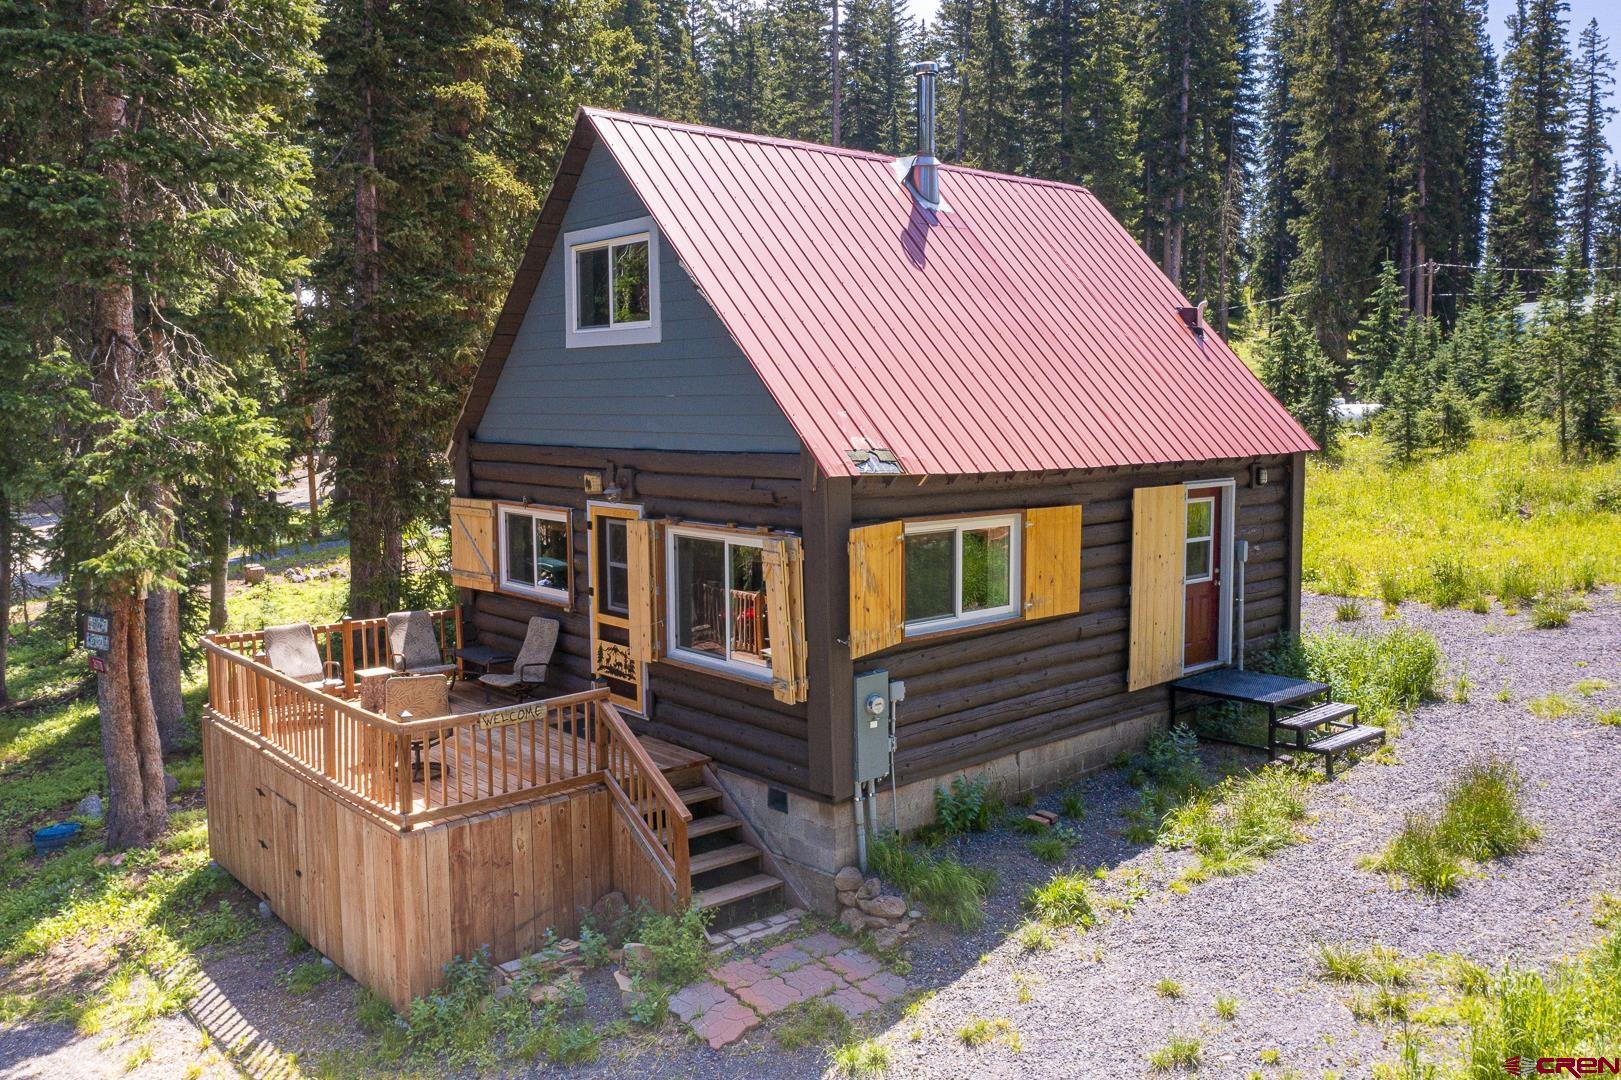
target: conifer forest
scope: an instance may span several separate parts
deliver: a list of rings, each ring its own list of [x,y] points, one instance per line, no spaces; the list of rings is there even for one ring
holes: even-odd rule
[[[1499,50],[1482,0],[1068,0],[945,0],[926,22],[895,0],[0,0],[0,611],[30,566],[58,576],[47,615],[69,639],[82,610],[109,616],[110,661],[95,681],[107,778],[109,848],[148,844],[165,831],[164,753],[181,734],[182,685],[203,629],[223,627],[233,557],[341,536],[348,541],[349,612],[361,617],[450,599],[429,549],[447,517],[447,445],[463,398],[581,104],[898,155],[913,153],[914,62],[940,63],[937,148],[944,163],[1087,185],[1331,455],[1346,433],[1344,402],[1380,405],[1373,421],[1401,462],[1463,446],[1484,417],[1540,424],[1571,463],[1610,458],[1621,444],[1621,174],[1606,133],[1615,108],[1615,62],[1600,24],[1575,25],[1563,0],[1519,0]],[[321,480],[307,511],[275,497],[297,477]],[[55,527],[26,525],[45,507]]]

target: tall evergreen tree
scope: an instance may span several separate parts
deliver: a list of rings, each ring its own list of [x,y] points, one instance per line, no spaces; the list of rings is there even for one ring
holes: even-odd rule
[[[1561,461],[1568,458],[1572,445],[1572,416],[1574,399],[1578,391],[1577,374],[1582,364],[1584,309],[1588,294],[1586,273],[1579,266],[1579,254],[1574,245],[1569,245],[1542,293],[1528,350],[1534,362],[1536,398],[1543,414],[1553,419]]]
[[[1476,98],[1482,82],[1485,11],[1484,0],[1392,0],[1389,97],[1391,101],[1393,206],[1397,221],[1393,247],[1407,307],[1421,316],[1431,315],[1438,276],[1429,265],[1432,261],[1452,261],[1464,246],[1461,238],[1478,230],[1478,222],[1469,219],[1471,171],[1481,149],[1475,143],[1480,108]],[[1442,291],[1452,291],[1452,274],[1441,281]]]
[[[841,68],[843,88],[843,144],[857,148],[899,154],[911,153],[913,106],[912,67],[918,46],[918,27],[908,14],[904,0],[847,0],[842,42],[845,58]]]
[[[626,34],[607,29],[607,11],[594,0],[580,0],[560,10],[543,2],[436,0],[406,7],[375,0],[341,0],[330,5],[321,44],[327,70],[316,89],[318,174],[330,241],[313,278],[323,298],[315,361],[318,384],[331,403],[331,441],[337,476],[334,501],[350,525],[351,612],[372,615],[399,606],[405,531],[414,521],[441,513],[438,482],[446,468],[444,449],[495,310],[508,285],[516,242],[537,202],[533,183],[561,148],[557,142],[575,105],[597,86],[610,98],[619,90]],[[652,80],[643,66],[632,85],[662,101],[687,100],[688,82]]]
[[[1607,51],[1607,42],[1601,34],[1596,20],[1590,20],[1579,36],[1574,82],[1575,92],[1571,154],[1571,226],[1583,268],[1593,266],[1593,253],[1605,206],[1605,185],[1610,149],[1605,133],[1607,122],[1617,111],[1611,103],[1614,84],[1614,63]]]
[[[1000,172],[1023,172],[1026,166],[1024,107],[1026,68],[1022,12],[1009,0],[945,0],[941,7],[932,48],[946,59],[939,85],[940,148],[943,159]]]
[[[1583,459],[1613,457],[1621,443],[1621,433],[1618,429],[1616,372],[1621,369],[1621,302],[1614,281],[1607,281],[1594,290],[1591,304],[1579,323],[1577,347],[1573,353],[1571,427],[1571,443],[1577,455]]]
[[[88,0],[9,7],[0,12],[0,133],[16,150],[0,158],[0,221],[6,221],[9,286],[41,320],[30,332],[37,343],[64,350],[86,381],[91,412],[88,424],[67,434],[76,467],[62,475],[64,516],[57,534],[71,589],[108,614],[111,648],[97,686],[107,790],[107,843],[113,849],[148,844],[163,831],[167,818],[160,731],[147,644],[146,596],[154,588],[173,587],[187,555],[175,531],[174,493],[187,479],[188,453],[216,407],[232,344],[248,337],[271,338],[287,321],[296,251],[288,234],[307,197],[308,159],[292,142],[289,121],[302,107],[312,66],[316,11],[306,0],[272,0],[241,6],[178,2],[160,6]]]
[[[1302,58],[1300,54],[1305,17],[1304,0],[1276,0],[1266,36],[1262,68],[1264,83],[1260,99],[1259,117],[1258,190],[1251,224],[1253,259],[1248,279],[1251,288],[1264,301],[1283,296],[1298,246],[1292,224],[1301,212],[1291,162],[1297,150],[1298,138],[1292,90]]]
[[[628,31],[637,47],[625,106],[634,111],[678,121],[700,120],[704,91],[691,18],[692,12],[685,0],[624,0],[612,17],[614,27]],[[498,25],[499,15],[486,11],[482,16]]]
[[[1337,429],[1333,408],[1337,379],[1334,367],[1292,305],[1284,304],[1277,313],[1262,355],[1260,377],[1269,390],[1295,417],[1324,450],[1331,452]]]
[[[1381,261],[1380,223],[1386,195],[1388,162],[1386,12],[1379,0],[1306,0],[1300,55],[1305,59],[1294,82],[1292,114],[1297,144],[1289,166],[1302,212],[1291,224],[1300,249],[1296,273],[1307,293],[1304,304],[1317,339],[1338,368],[1345,367],[1349,335]]]
[[[1511,273],[1550,266],[1557,260],[1560,244],[1560,201],[1564,174],[1570,94],[1573,74],[1567,39],[1565,0],[1524,0],[1509,21],[1509,45],[1503,61],[1504,86],[1500,136],[1500,161],[1493,188],[1488,243],[1495,257]],[[1531,273],[1518,276],[1524,294],[1535,297],[1542,275]]]
[[[1380,382],[1386,373],[1394,367],[1403,340],[1403,292],[1395,264],[1386,261],[1381,269],[1378,284],[1371,298],[1368,312],[1353,338],[1351,356],[1354,366],[1354,381],[1359,394],[1365,397],[1377,393]]]
[[[767,0],[766,39],[770,58],[762,123],[764,130],[771,135],[824,143],[831,141],[831,83],[830,78],[831,6],[824,0]]]
[[[769,61],[766,52],[763,10],[751,0],[717,0],[712,9],[712,23],[706,36],[706,62],[703,73],[707,96],[703,120],[728,129],[756,132],[762,130],[761,107]]]

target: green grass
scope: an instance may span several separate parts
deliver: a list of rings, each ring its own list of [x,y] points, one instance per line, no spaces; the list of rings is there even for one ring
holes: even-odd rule
[[[1165,998],[1174,1000],[1184,997],[1184,990],[1181,984],[1175,980],[1167,977],[1159,980],[1155,985],[1156,993]]]
[[[869,853],[873,873],[900,889],[914,900],[922,903],[928,915],[960,929],[975,929],[985,920],[984,901],[995,880],[994,872],[969,868],[949,854],[937,853],[915,844],[908,844],[891,833],[875,839]]]
[[[1411,984],[1414,976],[1412,968],[1394,949],[1377,944],[1364,949],[1357,949],[1346,945],[1323,943],[1318,946],[1316,958],[1319,976],[1328,980],[1346,983],[1393,987],[1403,987]]]
[[[1062,836],[1050,833],[1046,835],[1032,838],[1027,845],[1032,854],[1043,862],[1058,863],[1068,855],[1070,848],[1070,842]]]
[[[1505,761],[1482,761],[1464,767],[1450,783],[1439,815],[1413,814],[1408,817],[1401,832],[1373,862],[1373,867],[1405,879],[1410,885],[1437,897],[1455,892],[1468,871],[1468,865],[1522,851],[1538,837],[1537,829],[1525,818],[1521,806],[1521,781],[1515,768]]]
[[[283,986],[291,993],[298,996],[307,995],[329,979],[338,976],[340,972],[335,965],[324,963],[319,958],[303,962],[286,972],[281,980]]]
[[[1149,1067],[1154,1071],[1165,1072],[1176,1070],[1197,1070],[1202,1058],[1202,1041],[1195,1037],[1183,1035],[1173,1035],[1165,1045],[1151,1052],[1148,1058]]]
[[[976,1048],[995,1042],[1000,1042],[1016,1053],[1023,1048],[1018,1032],[1011,1022],[1004,1018],[987,1019],[982,1017],[971,1017],[957,1032],[959,1040],[967,1047]]]
[[[1168,813],[1159,832],[1159,843],[1174,849],[1191,849],[1200,856],[1199,869],[1202,874],[1229,875],[1250,871],[1258,860],[1300,840],[1300,824],[1307,815],[1306,798],[1315,776],[1302,770],[1274,767],[1229,777],[1214,788],[1201,792]]]
[[[843,1012],[824,999],[814,999],[797,1004],[786,1011],[774,1031],[777,1041],[784,1049],[795,1050],[810,1047],[832,1047],[848,1041],[851,1028],[850,1022]]]
[[[242,586],[230,596],[227,629],[234,631],[260,629],[267,626],[306,621],[316,625],[340,621],[346,613],[348,594],[347,576],[327,577],[301,582],[291,582],[272,572],[261,583]],[[315,553],[320,559],[307,562],[294,558],[299,565],[308,569],[347,568],[347,548],[335,547]]]
[[[1435,693],[1436,684],[1445,663],[1437,640],[1426,632],[1397,624],[1381,632],[1329,630],[1278,644],[1260,659],[1257,666],[1269,671],[1319,680],[1330,684],[1334,699],[1358,705],[1360,722],[1387,726]]]
[[[838,1075],[854,1078],[874,1077],[880,1075],[888,1069],[890,1062],[890,1053],[887,1046],[874,1038],[844,1044],[835,1049],[830,1056],[832,1069]]]
[[[1484,593],[1514,601],[1528,601],[1544,594],[1588,590],[1596,583],[1621,583],[1621,516],[1615,494],[1621,491],[1621,460],[1581,465],[1559,462],[1553,438],[1543,429],[1526,437],[1508,423],[1483,421],[1470,445],[1455,454],[1425,458],[1409,467],[1395,466],[1380,437],[1345,440],[1337,462],[1313,454],[1308,466],[1303,564],[1305,585],[1320,592],[1466,605]]]
[[[1532,715],[1544,720],[1562,719],[1573,715],[1580,711],[1579,706],[1563,693],[1553,692],[1530,700],[1525,705]]]
[[[1226,1021],[1231,1021],[1237,1018],[1239,1011],[1239,1003],[1237,999],[1227,995],[1218,995],[1213,1002],[1213,1009],[1219,1019]]]
[[[1044,884],[1031,886],[1025,897],[1025,905],[1036,919],[1051,925],[1089,927],[1096,922],[1096,904],[1087,875],[1083,871],[1056,875]]]

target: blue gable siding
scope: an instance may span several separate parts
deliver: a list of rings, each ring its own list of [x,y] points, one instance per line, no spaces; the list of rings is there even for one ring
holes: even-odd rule
[[[659,243],[662,333],[660,343],[567,349],[564,344],[564,232],[645,216],[648,212],[607,151],[599,145],[591,151],[565,215],[563,224],[476,434],[483,441],[584,447],[701,451],[798,453],[798,436],[666,242]]]

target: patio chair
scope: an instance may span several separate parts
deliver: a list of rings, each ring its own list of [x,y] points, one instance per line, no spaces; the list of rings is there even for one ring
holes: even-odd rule
[[[344,685],[340,666],[337,661],[323,661],[317,645],[312,627],[307,622],[267,627],[264,632],[266,662],[275,670],[305,685],[323,692],[335,691]]]
[[[446,716],[450,714],[449,683],[439,674],[405,675],[390,677],[385,685],[385,699],[384,712],[390,719],[401,721],[420,720]],[[425,733],[421,738],[413,739],[413,780],[436,776],[441,766],[437,763],[424,763],[423,756],[425,749],[439,743],[438,733]]]
[[[530,619],[524,641],[510,673],[494,673],[480,676],[478,681],[485,687],[485,702],[489,702],[491,688],[512,692],[515,696],[521,691],[541,685],[546,681],[548,665],[556,646],[560,625],[557,620],[537,616]]]
[[[387,617],[388,640],[392,667],[397,671],[408,674],[452,676],[456,670],[455,663],[445,663],[431,615],[425,611],[391,612]]]

